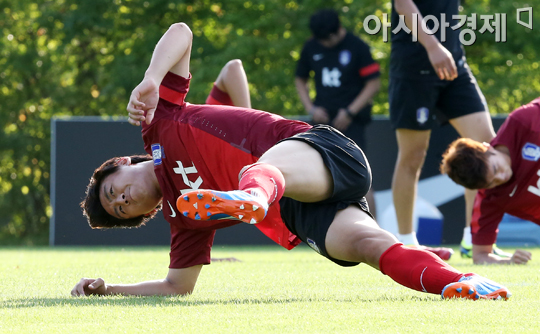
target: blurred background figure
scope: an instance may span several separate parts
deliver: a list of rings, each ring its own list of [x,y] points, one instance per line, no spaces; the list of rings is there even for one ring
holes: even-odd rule
[[[418,182],[428,147],[431,131],[436,122],[435,113],[444,121],[448,120],[461,136],[471,138],[481,142],[489,142],[495,134],[486,102],[468,65],[459,37],[460,30],[446,29],[445,40],[441,41],[441,28],[434,34],[428,34],[420,28],[414,30],[413,19],[418,27],[422,27],[422,18],[432,14],[440,23],[442,14],[446,14],[446,21],[452,21],[449,26],[455,26],[451,15],[458,15],[459,0],[424,1],[396,0],[392,2],[392,30],[397,32],[392,34],[389,92],[390,114],[392,125],[395,129],[399,151],[392,182],[393,200],[396,212],[399,230],[398,239],[406,245],[418,246],[419,244],[413,229],[413,210],[416,199]],[[471,257],[471,247],[470,221],[475,190],[466,190],[465,196],[466,206],[466,226],[464,230],[462,245],[462,256]],[[443,259],[448,260],[453,252],[451,248],[428,248]],[[409,30],[397,29],[400,22],[400,15]],[[427,27],[433,30],[433,20],[427,22]],[[413,41],[413,34],[417,35],[418,41]]]
[[[347,31],[341,24],[337,12],[330,9],[322,9],[311,16],[309,26],[313,36],[304,45],[297,65],[295,83],[298,94],[307,113],[312,116],[314,124],[330,124],[352,139],[364,150],[366,149],[365,127],[371,120],[372,99],[380,88],[380,78],[379,64],[374,61],[371,55],[369,46],[358,37]],[[315,101],[310,100],[309,87],[310,72],[314,72],[314,79],[316,94]],[[372,213],[376,212],[375,204],[372,189],[366,196]]]

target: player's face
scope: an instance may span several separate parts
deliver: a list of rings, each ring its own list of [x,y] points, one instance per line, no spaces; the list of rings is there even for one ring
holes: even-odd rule
[[[140,216],[150,212],[159,204],[161,197],[152,184],[151,180],[145,179],[145,173],[136,165],[121,165],[116,172],[106,177],[102,182],[100,192],[100,201],[102,205],[109,214],[120,219],[127,219]]]
[[[506,155],[497,150],[490,147],[489,150],[492,154],[488,156],[488,164],[487,162],[488,169],[486,177],[486,180],[488,184],[485,188],[488,189],[496,187],[505,183],[509,181],[513,174],[511,167],[511,163]]]
[[[337,45],[340,41],[338,35],[336,34],[332,34],[326,39],[320,39],[319,42],[322,45],[326,48],[332,48]]]

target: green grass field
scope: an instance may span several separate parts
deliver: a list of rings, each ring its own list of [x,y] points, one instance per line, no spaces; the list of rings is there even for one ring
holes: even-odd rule
[[[110,283],[130,283],[166,277],[168,262],[168,248],[0,248],[0,333],[136,333],[141,332],[164,333],[340,333],[358,332],[379,333],[527,333],[540,332],[540,261],[540,249],[532,249],[533,261],[525,266],[473,266],[471,261],[455,256],[448,262],[465,273],[473,271],[506,285],[514,293],[510,301],[441,300],[440,296],[421,293],[404,288],[379,272],[365,265],[342,269],[304,246],[288,251],[276,247],[216,247],[212,255],[217,258],[234,257],[242,262],[216,262],[202,270],[194,294],[186,297],[125,297],[121,296],[78,298],[70,297],[70,290],[81,277],[101,277]]]

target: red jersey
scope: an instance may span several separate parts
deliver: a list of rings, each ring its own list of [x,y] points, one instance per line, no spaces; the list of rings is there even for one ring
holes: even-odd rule
[[[480,245],[490,245],[495,243],[500,221],[505,213],[530,221],[540,225],[540,97],[531,102],[517,109],[510,114],[499,130],[496,137],[491,142],[491,146],[504,145],[509,149],[513,174],[511,179],[506,183],[491,189],[483,189],[479,190],[475,200],[471,225],[473,244]]]
[[[171,237],[170,268],[183,268],[210,263],[210,252],[213,241],[215,230],[240,223],[236,220],[196,221],[183,216],[176,208],[176,199],[183,193],[197,189],[211,189],[226,191],[237,189],[239,172],[246,165],[255,163],[260,156],[280,140],[308,130],[312,127],[303,122],[286,119],[280,116],[257,110],[221,105],[193,105],[185,102],[190,80],[169,72],[163,80],[160,87],[160,99],[151,124],[147,125],[143,121],[142,134],[146,151],[153,156],[154,168],[163,196],[163,215],[170,225]],[[271,205],[265,219],[257,225],[261,230],[275,228],[286,233],[274,240],[290,250],[301,241],[286,229],[281,218],[279,205]]]

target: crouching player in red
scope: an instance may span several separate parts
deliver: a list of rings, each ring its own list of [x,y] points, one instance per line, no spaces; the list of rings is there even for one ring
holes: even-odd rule
[[[265,233],[288,250],[303,241],[321,255],[343,267],[366,263],[401,284],[414,290],[437,294],[447,298],[458,297],[473,299],[507,299],[511,294],[505,287],[475,274],[464,274],[450,266],[430,252],[403,246],[389,233],[379,228],[370,213],[364,197],[371,184],[371,171],[364,154],[355,143],[330,126],[313,126],[254,109],[217,105],[195,105],[184,102],[190,83],[189,63],[192,37],[190,29],[183,22],[171,26],[158,43],[144,79],[133,91],[127,108],[133,124],[142,123],[142,133],[146,150],[152,156],[112,158],[97,169],[91,179],[83,207],[91,226],[95,228],[138,226],[151,218],[162,205],[163,213],[171,228],[171,246],[169,271],[165,279],[131,284],[105,284],[103,279],[84,278],[71,290],[74,296],[94,294],[157,295],[179,295],[192,293],[203,265],[210,263],[210,254],[215,230],[243,222],[265,227]]]
[[[513,111],[504,122],[491,143],[482,143],[469,139],[458,139],[451,144],[443,156],[441,170],[457,183],[469,189],[480,189],[475,197],[471,226],[473,248],[473,260],[475,264],[491,263],[504,264],[524,264],[531,260],[531,252],[517,249],[514,254],[508,257],[502,257],[492,253],[492,246],[497,237],[499,224],[506,213],[540,224],[540,97],[533,101]]]

